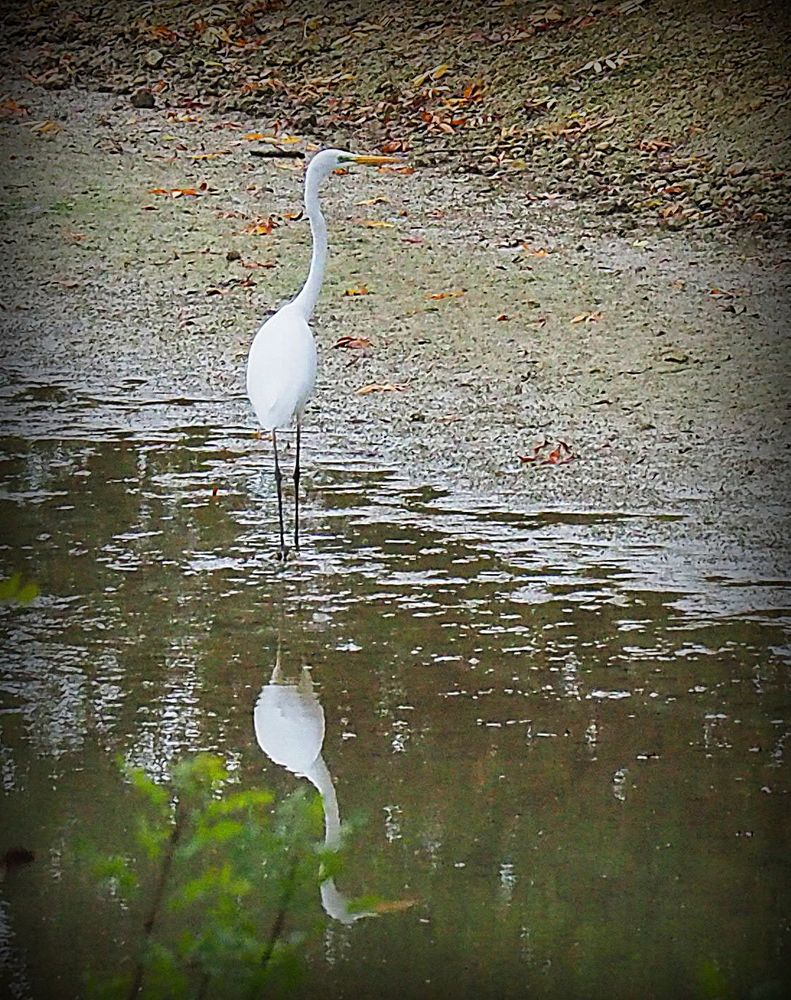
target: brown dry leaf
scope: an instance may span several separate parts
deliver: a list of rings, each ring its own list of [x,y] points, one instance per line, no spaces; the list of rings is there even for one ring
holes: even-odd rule
[[[364,285],[357,287],[351,287],[344,290],[343,295],[349,297],[364,296],[369,294],[369,289]]]
[[[354,203],[359,206],[373,206],[377,204],[390,204],[390,199],[381,195],[377,195],[377,196],[357,201]]]
[[[249,235],[271,235],[273,231],[278,225],[271,215],[265,219],[259,218],[254,220],[245,227],[242,232]]]
[[[576,457],[567,443],[561,440],[557,444],[550,452],[546,453],[545,449],[550,445],[549,439],[545,439],[539,444],[534,446],[531,453],[517,456],[522,464],[534,463],[540,465],[559,465],[567,463]]]
[[[205,160],[209,160],[221,157],[230,153],[230,150],[223,150],[211,153],[206,153],[192,154],[189,158],[196,161]]]
[[[27,117],[29,113],[28,109],[21,105],[16,100],[9,98],[0,103],[0,112],[7,115],[15,115],[21,117]]]
[[[65,242],[72,245],[76,245],[82,242],[86,238],[86,234],[67,228],[62,230],[62,235]]]
[[[363,226],[370,228],[395,228],[395,223],[382,220],[364,219],[359,223]]]
[[[570,321],[573,324],[584,322],[595,322],[602,318],[602,314],[601,310],[596,312],[591,312],[581,313],[573,317]]]
[[[57,122],[50,120],[46,120],[36,124],[31,127],[31,131],[41,136],[53,136],[62,130],[62,126]]]
[[[528,244],[522,244],[525,255],[540,258],[547,257],[550,253],[550,251],[542,247],[532,250]]]
[[[383,165],[377,168],[379,173],[386,173],[406,175],[415,174],[416,168],[412,166],[402,165]]]
[[[380,151],[385,154],[389,154],[407,151],[409,147],[407,139],[393,139],[383,142],[380,146]]]
[[[498,322],[504,322],[509,320],[509,316],[508,315],[503,313],[503,314],[498,315],[496,319],[497,319]]]
[[[365,349],[373,346],[371,340],[365,337],[357,337],[343,336],[333,345],[335,348],[356,349]]]
[[[412,81],[413,87],[420,87],[430,79],[434,81],[438,80],[448,72],[450,68],[448,65],[443,63],[434,68],[416,76]]]
[[[463,91],[463,101],[475,101],[483,95],[484,85],[482,79],[476,79],[467,84]]]
[[[270,269],[276,267],[276,261],[266,261],[262,262],[253,260],[242,260],[241,265],[242,267],[253,270],[258,269]]]
[[[186,197],[198,197],[200,191],[195,188],[173,188],[171,189],[161,188],[148,189],[148,193],[160,196],[165,196],[173,198]],[[205,184],[200,186],[205,190]]]
[[[564,464],[570,461],[575,457],[571,449],[566,442],[560,440],[557,445],[546,457],[544,464],[548,464],[557,465]]]
[[[301,139],[295,136],[277,136],[264,134],[264,133],[253,132],[242,135],[241,138],[247,141],[261,141],[276,145],[289,145],[299,143]]]
[[[637,147],[640,151],[653,153],[666,150],[669,150],[673,148],[673,143],[669,141],[660,139],[649,139],[640,141],[637,143]]]
[[[401,383],[372,383],[362,387],[357,390],[357,394],[364,395],[376,392],[394,391],[399,392],[404,391],[409,387],[405,384]]]
[[[466,289],[461,289],[459,290],[453,290],[427,294],[426,298],[430,300],[438,300],[463,296],[466,292]]]

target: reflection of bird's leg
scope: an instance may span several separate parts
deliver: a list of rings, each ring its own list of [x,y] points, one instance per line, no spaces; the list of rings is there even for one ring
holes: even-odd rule
[[[299,489],[300,467],[300,449],[301,429],[299,420],[298,418],[296,428],[296,458],[293,476],[294,482],[295,507],[294,544],[295,549],[299,550]]]
[[[283,514],[282,491],[282,475],[279,465],[276,438],[276,432],[273,428],[272,437],[274,454],[275,472],[275,476],[277,491],[279,521],[280,543],[280,558],[285,560],[286,552],[286,548],[284,538],[284,525]]]

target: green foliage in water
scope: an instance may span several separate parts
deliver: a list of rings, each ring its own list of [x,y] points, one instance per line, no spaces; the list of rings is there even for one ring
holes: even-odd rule
[[[19,573],[15,573],[10,577],[0,580],[0,604],[6,603],[29,604],[39,595],[39,589],[34,581],[25,581]]]
[[[107,891],[133,914],[136,935],[126,968],[118,975],[95,973],[88,978],[89,997],[118,1000],[138,997],[177,1000],[215,996],[249,998],[280,995],[294,985],[300,974],[302,950],[322,924],[316,919],[319,884],[335,869],[338,861],[323,848],[323,816],[319,798],[300,791],[274,805],[271,793],[258,789],[244,790],[234,785],[221,758],[201,754],[175,768],[168,787],[154,782],[140,769],[126,772],[136,801],[129,819],[130,841],[125,850],[110,854],[92,852],[92,870]]]

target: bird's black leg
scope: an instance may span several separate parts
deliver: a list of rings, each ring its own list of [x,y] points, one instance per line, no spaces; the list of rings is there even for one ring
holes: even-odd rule
[[[283,504],[282,499],[282,474],[279,465],[276,438],[276,432],[273,428],[272,437],[274,454],[275,476],[277,491],[279,522],[280,543],[279,558],[285,560],[287,550],[285,545],[284,534]]]
[[[294,542],[295,550],[299,551],[299,490],[300,468],[300,451],[301,429],[300,424],[298,419],[296,429],[296,458],[293,476],[294,484],[295,505]]]

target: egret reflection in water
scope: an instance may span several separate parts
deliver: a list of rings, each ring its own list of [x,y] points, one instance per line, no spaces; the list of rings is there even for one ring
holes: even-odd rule
[[[282,668],[279,649],[275,666],[269,681],[262,689],[254,708],[254,725],[257,742],[265,754],[275,763],[299,777],[306,777],[320,793],[324,813],[325,845],[332,850],[340,845],[340,818],[337,798],[331,775],[321,754],[325,732],[324,710],[315,692],[310,670],[304,665],[297,676],[290,675]],[[332,877],[322,882],[320,889],[323,908],[330,917],[345,924],[350,924],[374,913],[362,911],[351,912],[348,899],[337,888]]]

